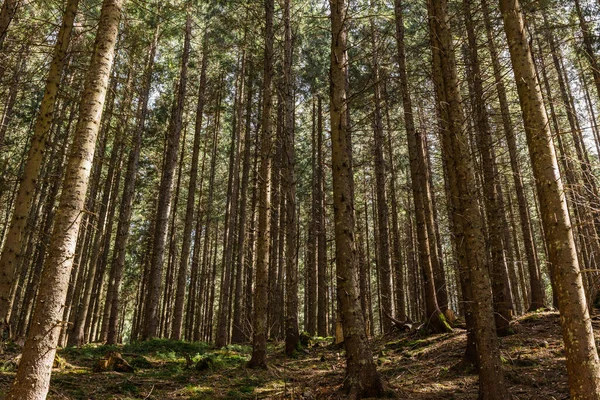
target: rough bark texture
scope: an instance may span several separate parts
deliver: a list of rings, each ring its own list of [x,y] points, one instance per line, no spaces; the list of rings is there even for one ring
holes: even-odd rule
[[[292,40],[292,29],[290,17],[291,0],[285,0],[283,13],[285,36],[284,63],[284,130],[283,141],[284,187],[286,194],[286,202],[285,209],[287,224],[286,235],[285,262],[286,278],[285,287],[286,291],[285,328],[285,350],[287,355],[293,355],[299,342],[298,319],[298,276],[297,251],[296,194],[295,157],[294,140],[294,111],[295,101],[292,68],[293,45]]]
[[[431,199],[429,191],[429,185],[426,178],[426,168],[425,153],[423,147],[422,133],[416,129],[415,125],[411,95],[408,85],[408,77],[406,67],[406,58],[404,38],[403,7],[402,0],[395,0],[395,13],[399,79],[401,87],[405,126],[407,136],[411,182],[414,204],[415,216],[417,227],[417,236],[419,259],[420,265],[423,272],[426,313],[431,329],[436,332],[450,331],[450,327],[446,324],[442,313],[438,305],[436,291],[432,261],[431,246],[427,226],[427,211],[430,210]]]
[[[198,100],[196,112],[196,118],[194,138],[192,154],[192,162],[189,175],[189,186],[186,203],[185,222],[182,241],[183,239],[178,276],[172,326],[171,338],[177,340],[181,340],[181,332],[183,320],[183,314],[185,295],[187,280],[187,273],[191,244],[195,199],[196,183],[198,175],[198,163],[200,148],[203,116],[205,100],[206,78],[206,73],[208,62],[208,41],[205,35],[202,56],[202,62],[200,76]]]
[[[58,89],[65,63],[73,25],[78,6],[80,0],[69,0],[66,6],[62,24],[58,34],[42,100],[39,113],[36,120],[30,147],[24,168],[23,175],[14,203],[13,213],[0,258],[0,337],[10,309],[10,294],[17,265],[20,261],[21,249],[24,243],[24,236],[27,220],[35,192],[46,149],[49,148],[50,135]]]
[[[317,116],[317,156],[316,167],[317,181],[316,185],[317,223],[316,233],[317,237],[317,302],[318,306],[317,311],[317,334],[322,337],[328,336],[328,298],[327,293],[328,289],[327,280],[327,255],[325,205],[325,181],[324,168],[323,145],[323,122],[322,99],[319,95],[318,99]]]
[[[179,141],[182,128],[182,117],[187,84],[187,74],[190,51],[191,29],[192,25],[191,16],[188,14],[185,31],[185,37],[181,68],[175,105],[173,109],[173,114],[170,119],[167,141],[167,146],[159,191],[152,251],[149,280],[149,287],[147,291],[143,333],[142,337],[146,339],[158,336],[159,320],[159,304],[162,282],[163,261],[170,211],[171,212],[173,184],[179,146]]]
[[[252,350],[252,357],[247,366],[254,368],[267,368],[266,356],[268,299],[268,268],[269,260],[270,228],[271,168],[272,126],[271,120],[272,94],[271,86],[273,73],[273,45],[274,37],[273,24],[274,0],[265,0],[265,38],[263,84],[261,125],[262,129],[260,145],[260,166],[258,176],[258,223],[256,250],[254,306]]]
[[[383,153],[384,149],[384,140],[381,103],[381,87],[376,33],[373,18],[370,19],[371,29],[372,73],[374,81],[373,89],[374,117],[373,127],[374,137],[373,150],[376,187],[377,219],[377,224],[379,237],[377,254],[378,258],[377,266],[379,271],[381,300],[381,312],[385,315],[393,315],[393,296],[391,279],[392,275],[390,257],[389,213],[386,186],[386,167]],[[381,320],[384,334],[392,329],[392,321],[384,316]]]
[[[483,18],[486,30],[487,46],[489,50],[493,69],[495,84],[499,102],[504,134],[507,142],[514,182],[524,246],[526,255],[529,275],[530,297],[529,310],[536,310],[544,307],[544,298],[539,267],[536,253],[531,220],[523,182],[517,147],[514,125],[512,121],[505,87],[502,79],[503,73],[501,67],[490,18],[490,13],[487,0],[481,0]]]
[[[561,323],[565,348],[571,398],[576,399],[600,399],[600,365],[581,277],[577,255],[562,182],[546,113],[527,40],[524,22],[518,0],[500,0],[500,5],[518,91],[536,186],[544,230],[548,247],[551,275],[559,302]]]
[[[15,15],[20,4],[20,0],[5,0],[0,10],[0,50],[2,50],[4,42],[6,38],[8,29],[11,22]]]
[[[331,102],[330,111],[331,125],[334,214],[336,257],[337,295],[341,319],[343,327],[344,343],[346,350],[346,372],[345,387],[349,398],[376,397],[383,395],[383,383],[376,369],[365,331],[365,325],[360,303],[356,269],[357,268],[354,231],[354,189],[350,134],[348,127],[348,106],[346,93],[347,59],[347,33],[346,28],[348,8],[345,0],[330,1],[332,36],[331,50],[330,89]]]
[[[130,231],[129,231],[138,167],[143,135],[148,108],[148,103],[159,32],[161,24],[157,24],[154,31],[154,35],[150,43],[146,60],[142,88],[137,113],[137,124],[134,131],[132,147],[129,153],[119,212],[119,219],[109,276],[106,303],[103,321],[103,331],[106,331],[106,338],[107,344],[115,344],[117,340],[117,328],[119,317],[120,288],[125,264],[126,249]]]
[[[487,245],[490,256],[490,274],[494,304],[496,329],[499,335],[507,335],[509,331],[509,324],[512,317],[512,305],[508,295],[511,291],[505,284],[508,280],[508,276],[502,232],[504,210],[500,206],[502,201],[498,191],[499,184],[496,172],[496,161],[492,135],[487,112],[484,94],[484,87],[479,62],[478,45],[472,11],[472,0],[464,0],[463,5],[468,41],[468,54],[467,77],[470,81],[471,102],[474,114],[473,118],[476,130],[475,135],[477,147],[481,158],[481,166],[483,170],[483,196],[487,221]]]
[[[457,71],[446,0],[437,1],[429,0],[427,4],[431,36],[431,42],[433,57],[433,75],[440,112],[442,144],[444,148],[447,172],[451,172],[449,182],[453,211],[457,214],[453,217],[455,241],[464,246],[464,252],[458,253],[467,257],[464,261],[468,266],[472,293],[475,336],[479,359],[479,399],[500,400],[509,398],[504,382],[499,349],[494,324],[494,311],[491,296],[491,285],[488,274],[489,268],[483,234],[483,227],[477,199],[477,189],[465,126],[465,119],[458,84]]]
[[[43,285],[40,289],[33,314],[31,328],[26,341],[18,371],[7,398],[11,400],[30,400],[45,399],[49,389],[50,377],[60,331],[60,325],[75,249],[93,159],[97,136],[114,56],[114,51],[119,25],[123,0],[104,0],[102,7],[91,64],[88,71],[80,105],[79,116],[63,184],[63,188],[57,211],[55,224],[42,275]]]

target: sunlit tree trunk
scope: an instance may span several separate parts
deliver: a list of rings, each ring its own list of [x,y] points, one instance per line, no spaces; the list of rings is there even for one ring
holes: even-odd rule
[[[92,59],[87,74],[79,111],[79,117],[62,187],[62,192],[57,211],[56,219],[41,279],[45,284],[41,287],[37,298],[30,331],[26,341],[18,371],[7,398],[11,400],[40,400],[45,399],[49,389],[50,377],[60,331],[62,312],[70,276],[78,233],[80,225],[96,142],[99,124],[101,118],[114,56],[114,50],[121,16],[122,0],[104,0],[102,7]]]
[[[494,311],[491,296],[491,285],[488,273],[489,268],[483,234],[483,226],[477,199],[477,190],[466,130],[462,101],[458,86],[457,71],[446,0],[427,1],[433,58],[433,79],[435,84],[437,99],[440,104],[441,140],[445,155],[445,159],[449,176],[450,197],[455,215],[453,225],[455,240],[464,246],[464,251],[458,254],[467,258],[463,261],[468,267],[472,295],[475,332],[479,364],[479,399],[499,400],[506,399],[508,395],[504,384],[501,360],[494,324]]]
[[[13,282],[16,267],[19,261],[28,214],[34,197],[35,191],[46,149],[50,147],[48,143],[60,81],[65,63],[74,21],[78,6],[80,0],[69,0],[66,5],[63,21],[57,36],[43,97],[35,124],[30,146],[22,177],[14,204],[15,205],[0,257],[0,336],[7,319],[10,308],[10,293]],[[11,0],[6,0],[4,4],[10,4]]]
[[[570,393],[573,399],[597,399],[600,392],[600,365],[581,277],[562,181],[558,173],[558,165],[546,113],[529,48],[520,6],[518,0],[500,0],[500,5],[518,91],[540,206],[544,231],[548,245],[550,266],[560,308],[562,329],[565,346]]]
[[[483,172],[483,195],[488,231],[488,246],[490,254],[490,274],[494,303],[494,314],[496,327],[498,335],[505,335],[509,333],[509,324],[512,317],[511,310],[513,306],[510,301],[507,270],[502,233],[502,215],[504,211],[500,206],[501,201],[498,191],[499,183],[497,179],[495,151],[493,147],[493,140],[484,95],[484,86],[479,61],[478,46],[472,12],[472,0],[463,0],[463,8],[468,39],[468,54],[467,77],[471,82],[472,101],[474,114],[473,118],[476,131],[475,134],[477,147],[481,158],[481,165]]]

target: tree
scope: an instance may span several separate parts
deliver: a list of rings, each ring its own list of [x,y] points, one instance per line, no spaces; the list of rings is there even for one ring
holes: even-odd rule
[[[73,263],[76,241],[80,225],[96,142],[96,138],[102,113],[114,56],[114,52],[121,14],[122,0],[105,0],[102,5],[94,49],[81,100],[77,125],[62,187],[63,187],[47,257],[44,265],[42,280],[45,284],[40,289],[33,314],[31,328],[27,337],[18,371],[7,398],[11,400],[22,399],[45,399],[49,389],[50,377],[60,330],[62,311]]]
[[[468,273],[470,278],[476,341],[478,354],[480,383],[479,392],[481,399],[506,399],[508,395],[504,384],[501,360],[493,319],[494,312],[491,297],[491,285],[488,273],[489,268],[483,234],[481,217],[478,206],[474,172],[464,125],[465,121],[461,96],[458,88],[457,71],[446,1],[427,1],[431,42],[433,67],[433,76],[439,108],[441,137],[450,191],[450,199],[453,209],[453,232],[457,246],[464,246],[460,254],[465,258],[462,262],[468,266]]]
[[[184,46],[183,50],[180,73],[176,98],[169,124],[164,166],[160,184],[156,215],[156,220],[149,279],[149,288],[146,299],[147,305],[145,309],[143,338],[147,339],[157,336],[159,323],[158,311],[162,284],[162,277],[163,261],[169,216],[171,211],[174,174],[177,163],[177,155],[182,127],[182,117],[187,84],[188,59],[189,61],[192,23],[190,14],[188,10],[186,21]]]
[[[187,268],[189,260],[193,222],[195,199],[196,184],[198,173],[198,161],[200,148],[204,107],[205,101],[206,79],[206,72],[208,64],[209,51],[208,50],[208,35],[205,33],[202,55],[202,59],[196,115],[196,119],[192,155],[192,162],[189,175],[189,186],[186,204],[185,222],[183,236],[183,241],[177,283],[177,289],[174,310],[171,337],[178,340],[181,339],[181,332],[183,320],[183,311],[185,295],[185,289],[187,281]]]
[[[5,0],[2,5],[0,12],[0,50],[2,50],[4,42],[6,38],[8,29],[11,22],[15,15],[20,4],[20,0]]]
[[[132,148],[129,154],[119,213],[119,220],[109,275],[109,284],[106,297],[102,331],[106,333],[107,344],[117,344],[117,325],[119,317],[120,290],[125,263],[126,249],[130,234],[130,223],[137,176],[143,135],[148,111],[148,103],[152,80],[152,74],[160,29],[160,23],[156,21],[154,32],[147,51],[141,93],[136,114],[137,122],[133,139]]]
[[[356,269],[357,265],[354,232],[354,185],[351,152],[351,136],[348,126],[348,106],[346,80],[348,64],[347,51],[347,23],[349,16],[346,0],[330,0],[331,16],[331,45],[330,108],[332,151],[332,159],[336,256],[337,296],[342,323],[347,364],[345,386],[349,398],[354,399],[382,396],[384,390],[382,380],[374,365],[371,351],[365,333],[365,325],[359,299]]]
[[[294,110],[295,103],[292,70],[293,42],[291,21],[290,16],[291,0],[284,0],[284,35],[285,39],[284,58],[284,129],[283,142],[284,186],[286,193],[286,202],[285,209],[287,224],[285,256],[286,275],[285,346],[286,355],[292,355],[296,349],[299,341],[298,322],[298,281],[297,248],[296,195],[295,155],[294,142]]]
[[[428,219],[432,219],[431,206],[431,198],[427,178],[425,154],[423,147],[422,133],[415,126],[411,95],[408,84],[404,38],[403,5],[402,0],[395,0],[395,19],[398,60],[399,78],[402,91],[402,100],[408,146],[410,173],[417,227],[417,236],[420,266],[423,272],[424,284],[425,303],[428,322],[434,332],[442,332],[451,330],[445,319],[438,305],[433,266],[431,244],[427,227]]]
[[[597,399],[600,392],[600,365],[581,277],[578,259],[562,181],[558,173],[558,164],[547,116],[529,47],[520,4],[517,0],[500,0],[499,2],[516,82],[525,128],[545,236],[548,246],[551,275],[558,300],[561,315],[560,319],[565,347],[571,397],[577,399]]]
[[[260,152],[260,165],[258,177],[258,219],[256,251],[254,307],[253,324],[252,357],[248,364],[249,368],[267,368],[266,356],[268,297],[268,276],[270,229],[270,205],[271,189],[270,184],[271,170],[272,127],[271,120],[273,60],[273,45],[274,37],[273,24],[274,0],[265,0],[265,28],[264,61],[261,127]]]
[[[7,238],[4,242],[0,259],[0,319],[0,335],[8,320],[10,309],[10,302],[9,297],[17,265],[20,261],[20,256],[23,245],[24,232],[31,206],[34,198],[36,183],[39,177],[45,152],[48,147],[50,130],[52,125],[55,105],[61,78],[67,55],[73,25],[77,11],[79,0],[69,0],[66,5],[63,21],[54,48],[52,61],[46,82],[46,86],[38,115],[36,120],[30,147],[16,198],[10,225],[7,234]],[[10,4],[11,0],[6,0],[4,5]]]

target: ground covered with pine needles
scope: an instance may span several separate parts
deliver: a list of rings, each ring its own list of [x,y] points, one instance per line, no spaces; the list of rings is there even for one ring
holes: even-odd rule
[[[266,371],[249,370],[244,367],[250,357],[251,347],[232,345],[220,350],[211,349],[207,344],[157,340],[120,346],[91,345],[80,348],[69,348],[59,351],[59,359],[53,371],[49,399],[306,399],[339,399],[344,377],[344,351],[331,344],[331,339],[314,338],[294,359],[283,356],[283,343],[271,343],[269,350],[270,369]],[[379,370],[399,399],[477,399],[478,381],[475,372],[457,368],[464,350],[466,336],[464,330],[456,329],[454,333],[421,337],[418,333],[396,333],[372,339],[374,354]],[[513,324],[514,334],[500,339],[503,362],[509,391],[515,399],[549,400],[554,399],[568,399],[567,377],[558,314],[553,312],[538,312],[519,317]],[[19,353],[18,346],[7,344],[0,356],[0,400],[14,377],[14,359]],[[98,372],[98,363],[106,354],[117,351],[134,368],[134,372]],[[596,337],[600,337],[600,317],[596,316],[594,322]]]

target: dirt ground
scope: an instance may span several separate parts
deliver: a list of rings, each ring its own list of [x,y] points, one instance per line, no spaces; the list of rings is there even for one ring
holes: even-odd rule
[[[220,350],[210,349],[207,345],[161,340],[119,347],[89,346],[79,349],[65,349],[58,352],[64,364],[53,371],[49,399],[306,399],[341,399],[340,389],[344,378],[344,353],[325,339],[316,339],[295,358],[285,358],[281,342],[270,344],[269,371],[250,370],[245,368],[251,350],[249,346],[232,345]],[[422,400],[447,399],[477,399],[478,379],[476,374],[456,368],[464,350],[466,333],[457,328],[454,333],[421,337],[413,333],[400,333],[372,339],[372,343],[378,368],[388,385],[395,393],[397,398]],[[538,312],[519,317],[513,324],[515,334],[499,339],[507,386],[514,399],[543,400],[568,399],[567,377],[558,316],[556,312]],[[94,368],[102,356],[110,350],[121,352],[123,356],[135,369],[134,373],[96,372]],[[10,360],[18,354],[18,347],[8,345],[0,358],[0,400],[14,377],[14,364]],[[600,318],[596,315],[593,320],[597,338],[600,333]]]

